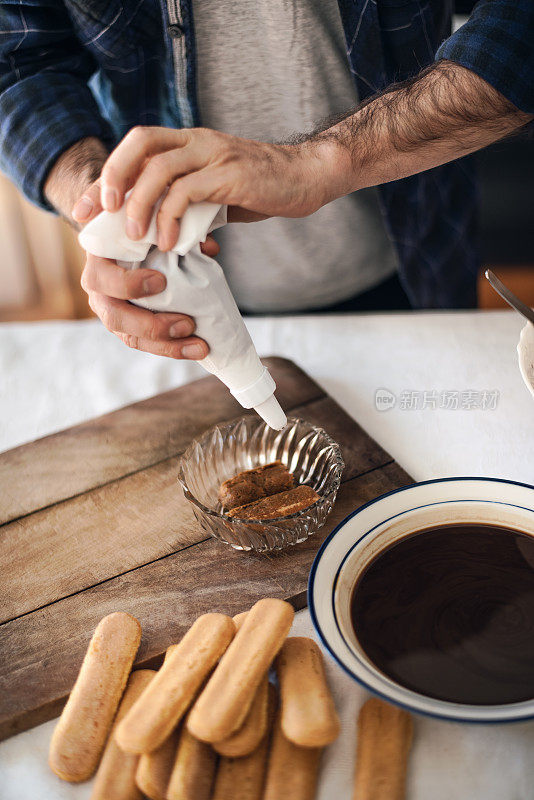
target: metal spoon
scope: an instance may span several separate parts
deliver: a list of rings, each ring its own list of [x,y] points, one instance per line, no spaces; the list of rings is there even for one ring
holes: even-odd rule
[[[508,304],[522,315],[534,325],[534,310],[529,307],[525,304],[510,291],[491,270],[487,269],[485,272],[485,276],[493,288]]]

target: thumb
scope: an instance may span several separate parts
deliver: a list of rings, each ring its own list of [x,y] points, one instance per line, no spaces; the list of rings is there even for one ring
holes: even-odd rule
[[[100,199],[100,178],[88,187],[74,206],[71,213],[74,220],[82,226],[86,224],[98,214],[102,211]]]
[[[217,255],[220,251],[220,246],[210,234],[206,240],[206,241],[200,244],[201,252],[208,256],[213,257]]]

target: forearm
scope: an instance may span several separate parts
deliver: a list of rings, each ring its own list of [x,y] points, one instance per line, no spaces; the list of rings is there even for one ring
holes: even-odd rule
[[[166,193],[157,216],[158,245],[163,251],[175,247],[179,231],[177,223],[190,203],[208,201],[229,206],[229,221],[252,221],[271,216],[304,217],[337,198],[362,188],[399,179],[461,157],[505,136],[528,122],[534,115],[521,112],[492,86],[468,69],[444,60],[423,71],[418,77],[404,84],[392,86],[385,92],[358,107],[354,112],[319,131],[284,144],[269,144],[205,129],[135,128],[127,135],[112,153],[102,171],[103,194],[116,199],[106,210],[115,211],[125,200],[130,237],[137,240],[146,234],[157,200]]]
[[[361,106],[353,114],[310,138],[309,143],[322,159],[330,176],[330,199],[355,190],[406,177],[461,157],[497,141],[530,121],[534,117],[520,111],[490,85],[471,71],[451,62],[442,61],[427,69],[414,80],[395,86]]]
[[[75,204],[86,190],[96,181],[109,154],[107,147],[97,138],[90,137],[79,141],[69,148],[60,156],[51,170],[44,185],[44,194],[49,203],[64,217],[72,224],[76,224],[72,217],[72,210]]]

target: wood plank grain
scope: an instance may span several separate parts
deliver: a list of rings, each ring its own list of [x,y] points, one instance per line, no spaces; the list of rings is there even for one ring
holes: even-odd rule
[[[7,524],[0,529],[0,561],[3,565],[5,579],[0,586],[0,621],[9,620],[114,576],[176,551],[206,537],[198,524],[178,482],[178,459],[173,457],[153,466]]]
[[[140,667],[157,662],[168,645],[178,640],[197,615],[209,610],[217,610],[232,614],[243,610],[262,596],[283,597],[301,603],[312,561],[325,536],[353,509],[379,494],[410,482],[409,476],[395,463],[389,463],[342,484],[335,507],[324,528],[307,542],[276,555],[259,555],[238,553],[210,539],[189,547],[73,595],[0,626],[0,738],[4,738],[51,718],[59,712],[73,683],[90,637],[99,619],[114,610],[128,611],[139,619],[143,628],[143,638],[137,662]]]
[[[0,454],[0,524],[15,519],[155,464],[184,450],[189,442],[213,424],[239,416],[243,411],[224,385],[214,377],[210,376],[173,390],[123,408],[69,429]],[[277,384],[277,396],[285,410],[325,395],[324,391],[291,361],[276,356],[263,360],[271,371]]]
[[[205,538],[205,534],[196,521],[178,483],[178,458],[174,456],[152,466],[8,523],[0,528],[0,559],[4,575],[0,588],[0,622],[15,618],[68,595],[147,563]],[[340,445],[346,465],[342,480],[347,480],[391,461],[391,457],[328,396],[292,409],[292,413],[324,428]]]

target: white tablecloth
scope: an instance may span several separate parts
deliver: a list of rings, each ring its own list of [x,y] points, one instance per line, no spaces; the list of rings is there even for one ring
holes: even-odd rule
[[[415,479],[455,475],[495,476],[534,483],[534,404],[519,375],[515,350],[522,321],[511,312],[438,313],[251,319],[248,325],[261,355],[280,354],[294,359],[382,444]],[[128,350],[96,321],[0,325],[0,451],[189,381],[202,373],[198,365],[175,362]],[[417,717],[409,777],[408,800],[523,800],[534,797],[534,722],[503,726],[466,726]],[[6,800],[82,800],[90,796],[90,784],[70,787],[49,774],[45,758],[54,721],[0,743],[0,798]],[[342,718],[343,734],[325,755],[318,800],[349,799],[355,750],[355,720],[365,693],[329,660],[328,672]],[[389,412],[375,409],[375,390],[384,389],[394,395],[395,405]],[[297,615],[294,630],[312,636],[310,617],[306,610]],[[445,396],[459,408],[436,409]]]

